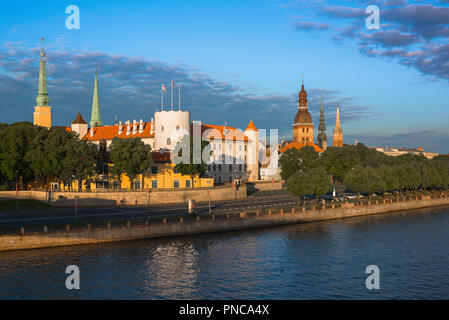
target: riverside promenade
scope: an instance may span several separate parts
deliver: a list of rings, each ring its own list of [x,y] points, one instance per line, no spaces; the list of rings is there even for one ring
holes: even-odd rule
[[[44,225],[41,232],[28,233],[23,226],[17,234],[6,235],[0,236],[0,251],[18,250],[101,243],[119,241],[157,238],[175,236],[180,236],[268,227],[309,222],[328,220],[391,212],[391,214],[404,210],[449,205],[449,198],[447,193],[442,193],[436,196],[401,197],[391,201],[369,201],[365,203],[345,203],[338,208],[334,203],[329,206],[317,206],[310,208],[301,207],[288,210],[259,209],[242,212],[212,215],[185,216],[173,218],[163,218],[159,220],[145,220],[137,224],[131,221],[127,221],[121,226],[112,226],[110,222],[105,223],[104,227],[93,227],[89,223],[82,229],[72,230],[70,225],[66,225],[65,231],[51,231]]]

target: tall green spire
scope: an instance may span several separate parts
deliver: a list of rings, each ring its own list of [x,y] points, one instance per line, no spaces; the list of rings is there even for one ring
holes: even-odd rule
[[[47,84],[46,77],[46,57],[43,46],[44,42],[44,38],[42,38],[42,46],[40,56],[41,56],[40,61],[39,78],[39,82],[38,95],[36,99],[37,106],[48,106],[49,104],[49,100],[46,82]]]
[[[95,80],[94,93],[93,97],[92,108],[91,118],[90,125],[91,127],[95,127],[102,126],[102,122],[101,117],[99,100],[98,87],[98,80],[97,71],[96,69]]]

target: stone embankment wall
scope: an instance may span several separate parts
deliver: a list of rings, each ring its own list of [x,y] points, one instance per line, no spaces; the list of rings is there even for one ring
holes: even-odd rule
[[[53,192],[49,193],[41,191],[19,191],[17,195],[18,199],[34,199],[48,202],[53,205],[58,206],[75,206],[75,197],[78,197],[77,202],[77,206],[97,206],[120,205],[141,205],[160,204],[185,203],[192,199],[201,202],[214,201],[219,201],[239,199],[244,199],[247,195],[246,185],[242,185],[237,192],[231,187],[217,187],[205,189],[199,188],[183,190],[153,190],[150,192]],[[0,192],[0,198],[9,199],[16,199],[16,191]]]
[[[405,210],[437,206],[449,205],[449,198],[446,194],[436,198],[423,198],[405,201],[400,199],[395,203],[375,202],[364,205],[349,205],[338,208],[313,208],[309,210],[302,208],[289,211],[279,210],[256,210],[248,212],[241,212],[236,214],[197,216],[195,220],[189,222],[187,217],[180,217],[178,221],[168,223],[165,217],[161,222],[151,223],[147,220],[143,225],[134,225],[129,221],[122,227],[112,227],[108,222],[105,228],[92,228],[89,223],[84,230],[70,230],[70,226],[66,226],[66,232],[49,232],[45,226],[42,233],[26,233],[25,229],[21,227],[20,234],[0,236],[0,251],[23,249],[30,249],[74,245],[102,243],[106,242],[188,235],[216,232],[220,232],[264,227],[343,218],[389,212],[393,213]]]

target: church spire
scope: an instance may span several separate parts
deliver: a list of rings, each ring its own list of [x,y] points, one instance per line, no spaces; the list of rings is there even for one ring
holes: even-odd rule
[[[340,116],[339,109],[339,105],[337,104],[336,122],[336,129],[339,130],[340,130]]]
[[[94,127],[103,126],[101,118],[100,107],[98,89],[98,81],[97,68],[96,70],[95,77],[94,92],[93,96],[92,109],[90,125],[92,127]]]
[[[343,147],[343,131],[341,128],[340,122],[340,118],[339,105],[337,104],[336,123],[336,125],[333,132],[333,146],[336,147]]]
[[[321,101],[320,118],[318,139],[318,143],[319,147],[325,150],[327,147],[327,139],[325,122],[324,111],[323,97],[321,97]]]
[[[47,90],[46,69],[46,56],[44,50],[44,38],[41,39],[42,43],[42,46],[40,55],[40,59],[39,80],[38,95],[36,99],[37,106],[48,106],[49,104],[49,99]]]

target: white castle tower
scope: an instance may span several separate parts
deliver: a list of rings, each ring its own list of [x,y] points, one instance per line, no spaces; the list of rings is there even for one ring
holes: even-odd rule
[[[248,178],[249,181],[255,181],[259,180],[259,132],[257,128],[254,124],[252,120],[251,120],[247,128],[245,129],[244,133],[250,140],[248,145],[247,158],[247,165],[249,177]]]
[[[155,112],[154,124],[155,128],[155,150],[166,149],[173,150],[177,143],[181,141],[184,136],[190,134],[190,112],[186,111],[172,111],[159,111]]]

